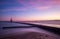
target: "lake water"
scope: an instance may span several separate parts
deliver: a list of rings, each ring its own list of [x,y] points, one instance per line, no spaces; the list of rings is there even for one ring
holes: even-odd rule
[[[19,26],[30,26],[32,25],[21,24],[8,22],[0,22],[0,37],[4,37],[4,36],[8,35],[8,36],[13,34],[14,35],[19,34],[23,34],[29,32],[36,32],[48,34],[54,36],[58,36],[55,34],[50,32],[36,27],[26,28],[18,28],[6,29],[2,29],[2,27],[6,27]]]
[[[47,23],[35,22],[25,22],[28,23],[40,25],[45,25],[51,27],[53,27],[60,28],[60,21],[58,24],[54,23]]]
[[[24,34],[30,32],[35,32],[44,33],[55,37],[59,37],[59,36],[55,34],[50,32],[36,27],[31,27],[33,28],[18,28],[6,29],[0,30],[0,37],[2,37],[14,35]]]
[[[17,23],[7,22],[0,22],[0,29],[2,29],[2,27],[9,27],[20,26],[30,26],[32,25],[21,24]]]

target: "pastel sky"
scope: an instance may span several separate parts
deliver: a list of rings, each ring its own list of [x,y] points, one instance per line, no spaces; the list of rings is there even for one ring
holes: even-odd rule
[[[13,20],[16,21],[29,21],[33,20],[31,21],[36,20],[57,20],[55,19],[60,20],[60,0],[0,0],[0,21],[7,20],[5,21],[10,20],[11,16]]]

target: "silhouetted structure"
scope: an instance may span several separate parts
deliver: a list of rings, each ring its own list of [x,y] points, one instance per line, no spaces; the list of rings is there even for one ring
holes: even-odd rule
[[[13,21],[11,17],[10,22],[12,22]]]

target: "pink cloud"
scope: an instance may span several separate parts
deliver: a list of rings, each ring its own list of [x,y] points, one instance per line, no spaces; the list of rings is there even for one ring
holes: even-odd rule
[[[20,11],[25,11],[29,9],[26,7],[19,7],[21,8],[15,7],[10,8],[13,10]]]
[[[40,10],[43,10],[48,9],[54,6],[55,5],[56,5],[60,6],[60,0],[29,0],[29,2],[28,2],[25,0],[16,0],[16,3],[19,3],[25,6],[27,7],[13,7],[6,9],[0,11],[4,12],[9,11],[14,11],[12,10],[17,11],[26,11],[33,8]],[[25,5],[25,4],[26,4],[27,5]],[[40,4],[41,4],[41,5],[40,6]],[[42,5],[43,5],[43,6],[42,7]]]
[[[36,5],[36,6],[40,4],[44,4],[43,3],[46,5],[52,5],[50,6],[56,5],[60,5],[60,0],[29,0],[28,2],[25,0],[17,0],[17,3],[21,3],[23,6],[24,4],[31,5]]]
[[[38,6],[36,7],[35,8],[35,9],[40,10],[45,10],[51,8],[50,6]]]
[[[52,5],[60,5],[60,0],[50,0],[46,1],[47,4]]]
[[[42,2],[40,1],[42,0],[27,0],[29,1],[23,0],[16,0],[16,2],[22,4],[23,5],[27,4],[28,5],[36,5]]]
[[[32,8],[38,10],[45,10],[51,8],[50,6],[32,6],[30,7],[23,7],[17,8],[19,7],[13,7],[1,10],[2,12],[13,11],[26,11],[32,9]]]

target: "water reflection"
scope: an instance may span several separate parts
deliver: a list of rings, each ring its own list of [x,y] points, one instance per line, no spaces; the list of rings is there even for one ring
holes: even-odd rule
[[[52,24],[54,23],[50,24],[51,23],[47,24],[49,23],[45,23],[33,22],[25,22],[28,23],[34,24],[41,25],[52,27],[60,28],[60,25],[58,24]]]

